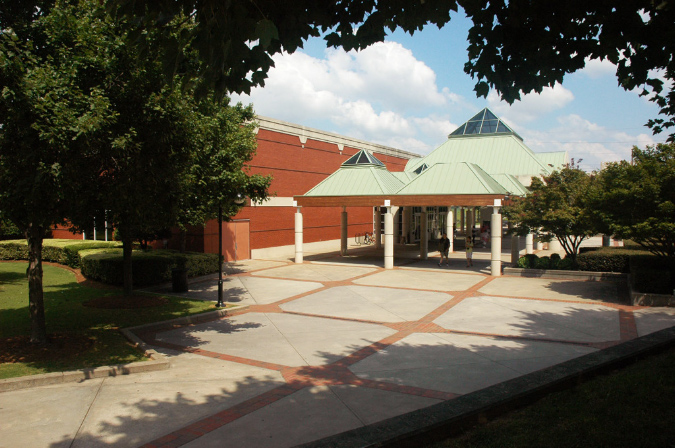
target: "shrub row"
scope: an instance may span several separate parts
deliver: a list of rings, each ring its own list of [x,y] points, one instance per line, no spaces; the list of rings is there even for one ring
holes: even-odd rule
[[[50,240],[45,240],[42,251],[42,260],[66,265],[75,268],[79,268],[81,263],[80,252],[85,250],[101,248],[110,248],[117,247],[121,244],[117,242],[91,241],[81,241],[73,240],[73,243],[64,245],[61,241],[56,241],[57,244],[50,244]],[[0,260],[28,260],[28,246],[26,240],[13,240],[0,243]]]
[[[190,277],[213,273],[218,271],[218,258],[217,254],[188,253],[182,254],[178,252],[167,250],[160,250],[156,251],[133,251],[132,258],[133,284],[138,287],[160,283],[171,280],[171,269],[178,267],[186,267]],[[87,278],[109,284],[119,285],[123,283],[123,257],[120,249],[101,251],[85,251],[81,253],[81,272]]]
[[[642,293],[673,294],[675,287],[675,262],[650,254],[644,253],[640,254],[635,251],[628,251],[617,248],[604,248],[593,250],[586,250],[577,256],[577,263],[574,267],[572,260],[568,257],[561,259],[559,255],[554,254],[549,257],[539,257],[533,254],[526,255],[520,258],[517,264],[518,268],[541,269],[574,270],[596,272],[615,272],[626,273],[630,272],[633,289]]]
[[[529,254],[522,257],[518,260],[518,267],[522,268],[539,269],[573,270],[574,268],[572,260],[568,258],[561,259],[559,255],[554,253],[550,256],[539,257],[533,254]]]
[[[633,289],[643,293],[666,294],[672,294],[675,289],[675,263],[666,259],[652,255],[635,255],[630,257],[630,269],[631,281]]]

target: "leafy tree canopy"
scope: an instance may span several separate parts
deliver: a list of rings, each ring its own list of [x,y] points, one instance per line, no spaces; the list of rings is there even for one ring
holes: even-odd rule
[[[591,214],[589,206],[590,191],[593,179],[588,173],[578,169],[567,167],[542,179],[537,177],[532,178],[531,191],[528,196],[514,198],[512,205],[504,207],[504,214],[514,226],[513,231],[521,235],[533,232],[538,232],[558,239],[567,255],[575,259],[580,245],[583,240],[597,233],[598,229],[596,221]]]
[[[601,171],[597,178],[597,187],[592,204],[610,232],[620,238],[633,240],[657,255],[675,258],[675,143],[647,146],[646,149],[633,148],[633,164],[625,161],[610,164]]]
[[[220,91],[249,92],[252,86],[262,85],[273,62],[270,56],[285,51],[291,53],[302,47],[304,39],[323,35],[328,46],[341,46],[347,50],[360,49],[384,39],[388,31],[401,29],[412,34],[429,24],[441,27],[450,22],[452,12],[462,8],[473,24],[468,36],[468,60],[464,71],[476,77],[476,95],[486,96],[491,87],[497,89],[506,101],[513,102],[524,93],[541,92],[542,88],[562,81],[565,75],[583,68],[588,59],[608,60],[617,65],[618,84],[628,90],[639,89],[659,106],[662,117],[650,120],[649,124],[656,133],[675,124],[675,95],[672,83],[675,78],[675,3],[671,0],[639,0],[624,2],[609,0],[550,2],[534,2],[530,0],[323,0],[296,0],[289,2],[274,0],[185,0],[178,2],[162,2],[143,0],[109,0],[110,10],[136,18],[135,41],[144,43],[143,28],[158,26],[165,30],[165,45],[170,49],[168,67],[178,67],[185,48],[196,49],[208,68],[202,72],[183,72],[189,79],[197,76],[203,92],[212,87]],[[171,33],[172,19],[180,15],[192,17],[197,25],[192,31],[178,34]]]

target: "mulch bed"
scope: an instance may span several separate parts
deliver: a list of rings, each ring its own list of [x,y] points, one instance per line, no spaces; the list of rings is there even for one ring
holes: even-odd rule
[[[161,296],[137,294],[130,295],[132,296],[116,295],[104,296],[93,299],[83,303],[84,306],[106,309],[127,309],[146,308],[160,306],[168,303],[168,299]]]
[[[0,363],[33,362],[37,362],[54,361],[71,358],[91,348],[94,344],[94,340],[86,335],[72,334],[50,334],[48,345],[41,345],[30,343],[30,336],[17,336],[0,340]]]

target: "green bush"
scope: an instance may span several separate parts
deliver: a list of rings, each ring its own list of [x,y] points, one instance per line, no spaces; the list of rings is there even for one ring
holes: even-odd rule
[[[625,273],[629,272],[629,255],[620,251],[600,250],[594,251],[586,251],[577,255],[577,262],[579,269],[583,271],[602,272],[616,272]]]
[[[546,270],[550,268],[550,258],[547,256],[543,256],[545,257],[540,257],[536,260],[535,265],[534,265],[536,269],[539,269]]]
[[[557,265],[556,269],[561,270],[577,270],[577,266],[576,268],[574,261],[571,258],[566,256],[565,258],[560,260],[560,261]]]
[[[171,280],[171,269],[183,266],[188,269],[188,276],[192,277],[218,272],[218,256],[214,254],[190,253],[181,254],[175,251],[167,250],[157,250],[155,251],[133,251],[132,258],[133,282],[134,286],[145,286],[165,282]],[[123,284],[123,258],[121,250],[94,251],[81,252],[81,272],[87,278],[105,283],[117,285]]]
[[[520,268],[524,268],[526,269],[531,268],[535,268],[537,261],[538,257],[536,255],[532,254],[528,254],[524,256],[519,258],[517,265]]]
[[[557,254],[553,253],[550,257],[546,256],[542,257],[532,254],[525,255],[519,259],[517,265],[519,268],[532,269],[546,269],[569,270],[576,270],[572,259],[567,257],[563,259]]]
[[[549,265],[550,265],[549,269],[560,269],[559,267],[560,263],[562,260],[559,254],[555,253],[553,253],[550,257],[550,261]]]
[[[66,265],[75,268],[80,268],[80,251],[99,248],[110,248],[118,246],[120,244],[115,242],[95,241],[65,240],[55,240],[47,239],[43,241],[42,256],[42,260]],[[28,260],[28,248],[26,240],[11,240],[4,242],[0,242],[0,259],[5,260]]]
[[[630,257],[630,267],[631,281],[633,289],[643,293],[666,294],[672,294],[675,287],[675,262],[664,258],[653,255],[634,255]]]

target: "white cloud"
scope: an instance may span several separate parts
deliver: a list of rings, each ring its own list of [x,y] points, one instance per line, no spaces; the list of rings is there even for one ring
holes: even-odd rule
[[[585,63],[585,67],[580,71],[580,73],[592,79],[597,79],[602,77],[609,76],[614,77],[616,73],[617,66],[608,60],[593,59],[587,58]]]
[[[496,91],[491,91],[488,95],[487,99],[490,109],[508,122],[526,123],[564,107],[574,100],[573,93],[559,84],[555,84],[553,88],[549,87],[545,87],[541,93],[533,93],[522,96],[521,100],[515,102],[511,105],[500,99]]]
[[[410,50],[395,42],[385,42],[373,45],[359,52],[336,49],[325,50],[323,58],[315,58],[301,52],[274,55],[275,68],[271,69],[264,88],[254,88],[250,96],[233,95],[235,101],[252,102],[258,114],[316,127],[411,151],[429,152],[434,146],[443,142],[445,138],[456,126],[442,115],[432,115],[435,108],[445,113],[449,106],[456,108],[466,107],[465,99],[446,88],[438,90],[435,72],[423,62],[416,59]]]
[[[632,135],[625,132],[609,129],[587,120],[576,114],[558,117],[558,125],[554,128],[544,131],[524,130],[520,131],[528,146],[535,152],[568,151],[569,156],[577,160],[582,159],[581,168],[589,171],[599,169],[602,162],[609,162],[630,159],[631,149],[634,145],[641,147],[657,142],[652,136],[644,133]]]

